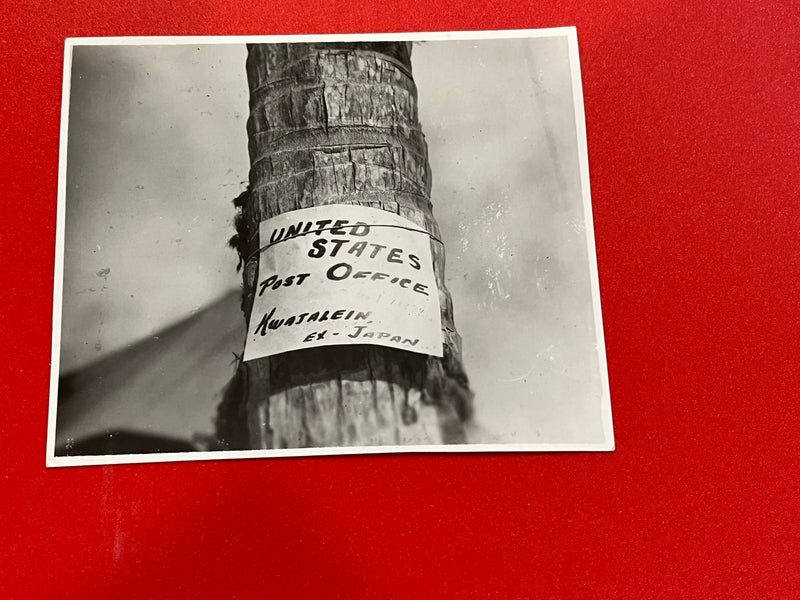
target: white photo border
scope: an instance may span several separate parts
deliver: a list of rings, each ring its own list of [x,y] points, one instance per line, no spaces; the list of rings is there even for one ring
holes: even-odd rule
[[[59,153],[59,167],[55,248],[50,389],[46,454],[46,466],[53,467],[259,458],[379,454],[394,453],[415,454],[419,453],[530,452],[594,452],[613,451],[615,446],[600,294],[591,200],[587,140],[577,33],[575,26],[558,28],[481,31],[300,35],[246,36],[168,36],[67,38],[65,42]],[[545,38],[549,37],[567,37],[576,131],[581,190],[585,223],[585,238],[588,257],[601,388],[600,404],[604,443],[486,443],[443,445],[388,446],[349,446],[289,449],[245,450],[70,456],[55,456],[55,448],[61,340],[64,262],[67,158],[72,52],[76,46],[169,45],[323,42],[408,41],[454,41]]]

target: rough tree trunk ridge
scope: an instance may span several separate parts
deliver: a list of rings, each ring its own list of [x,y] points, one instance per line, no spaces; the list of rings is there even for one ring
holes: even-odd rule
[[[379,208],[401,215],[440,239],[430,202],[431,179],[426,144],[418,122],[416,88],[411,75],[410,42],[249,44],[246,67],[250,92],[250,116],[247,124],[251,165],[248,190],[234,202],[241,208],[234,240],[244,264],[242,308],[249,322],[258,276],[259,223],[284,212],[321,205],[350,204]],[[444,283],[444,249],[438,241],[430,240],[441,307],[444,353],[443,359],[379,346],[334,346],[295,351],[241,363],[220,407],[217,426],[224,448],[279,448],[460,443],[465,441],[463,423],[471,417],[471,393],[460,360],[460,338],[454,327],[452,301]]]

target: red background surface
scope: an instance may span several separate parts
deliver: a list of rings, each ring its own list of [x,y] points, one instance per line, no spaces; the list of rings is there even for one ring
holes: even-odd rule
[[[800,302],[800,7],[790,2],[707,2],[694,5],[663,1],[507,2],[467,5],[436,0],[387,2],[313,0],[255,3],[197,0],[170,11],[163,2],[126,3],[94,0],[48,4],[26,0],[5,6],[0,44],[2,188],[2,361],[0,584],[4,598],[434,598],[800,598],[800,409]],[[583,73],[594,217],[617,450],[606,454],[412,455],[226,461],[45,469],[45,459],[63,40],[68,36],[257,34],[529,28],[577,25]]]

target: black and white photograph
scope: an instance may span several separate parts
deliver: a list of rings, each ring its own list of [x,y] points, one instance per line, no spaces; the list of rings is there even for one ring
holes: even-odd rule
[[[614,443],[594,239],[577,32],[574,28],[515,31],[260,37],[78,38],[67,40],[65,51],[55,276],[51,390],[47,458],[48,466],[390,452],[612,451]]]

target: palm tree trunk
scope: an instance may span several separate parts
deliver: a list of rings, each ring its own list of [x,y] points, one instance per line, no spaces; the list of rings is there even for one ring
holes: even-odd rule
[[[310,43],[249,45],[246,67],[250,91],[249,146],[251,162],[249,191],[236,200],[242,211],[237,221],[238,249],[244,261],[242,306],[249,324],[258,281],[259,222],[288,211],[330,204],[351,204],[383,209],[402,216],[439,238],[430,203],[431,180],[425,141],[418,121],[416,88],[411,75],[410,42],[386,43]],[[463,424],[471,415],[471,393],[460,361],[460,338],[454,327],[452,301],[444,283],[444,247],[435,241],[430,242],[441,309],[444,356],[439,358],[381,346],[361,345],[324,347],[287,352],[242,363],[220,411],[217,427],[227,447],[276,448],[465,443]]]

